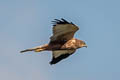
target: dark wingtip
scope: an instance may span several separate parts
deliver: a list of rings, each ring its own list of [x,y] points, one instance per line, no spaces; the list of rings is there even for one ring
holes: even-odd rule
[[[69,22],[63,18],[62,17],[60,21],[59,19],[54,19],[54,21],[52,21],[54,27],[55,26],[58,24],[71,24],[75,25],[71,22]]]
[[[50,61],[49,64],[52,65],[57,64],[52,61]]]
[[[51,62],[48,63],[51,65],[53,65],[53,63]]]
[[[56,58],[53,57],[51,63],[50,61],[50,65],[53,65],[57,63],[71,55],[72,54],[65,54],[63,55],[62,55]]]

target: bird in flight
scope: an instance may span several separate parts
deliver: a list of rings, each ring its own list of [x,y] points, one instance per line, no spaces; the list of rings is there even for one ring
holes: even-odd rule
[[[53,34],[50,38],[50,39],[49,43],[41,46],[39,46],[32,48],[21,51],[21,53],[29,51],[39,52],[44,51],[52,51],[52,60],[50,62],[51,66],[53,64],[55,64],[64,59],[68,57],[74,53],[78,48],[86,47],[87,49],[87,47],[86,43],[82,40],[81,40],[74,38],[74,36],[75,32],[79,30],[78,26],[77,26],[71,22],[69,22],[66,20],[62,18],[60,19],[62,20],[54,19],[55,20],[51,22],[53,22]]]

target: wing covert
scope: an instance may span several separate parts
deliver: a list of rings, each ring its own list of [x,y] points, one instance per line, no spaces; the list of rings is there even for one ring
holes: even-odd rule
[[[77,30],[79,30],[79,28],[74,24],[72,22],[70,23],[64,19],[58,20],[59,19],[54,19],[57,20],[52,22],[54,22],[53,31],[53,36],[50,37],[50,39],[51,41],[49,42],[55,42],[53,41],[57,42],[55,41],[61,41],[66,40],[66,41],[71,39],[71,37],[72,39],[74,35]]]

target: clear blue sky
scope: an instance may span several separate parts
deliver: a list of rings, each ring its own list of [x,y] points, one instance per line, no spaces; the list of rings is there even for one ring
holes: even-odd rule
[[[0,0],[0,80],[120,80],[120,0]],[[52,26],[51,21],[56,18],[58,19],[63,18],[74,23],[80,27],[80,30],[76,33],[75,37],[85,41],[89,48],[84,48],[77,50],[77,52],[68,58],[64,60],[53,66],[49,65],[49,61],[52,59],[51,52],[40,52],[42,53],[29,52],[24,54],[20,54],[19,51],[24,49],[33,47],[41,45],[49,42],[49,38],[52,34]]]

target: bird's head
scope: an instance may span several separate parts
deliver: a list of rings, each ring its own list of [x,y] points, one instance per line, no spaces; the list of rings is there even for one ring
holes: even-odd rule
[[[87,46],[85,42],[81,40],[80,43],[80,47],[86,47],[87,49]]]

